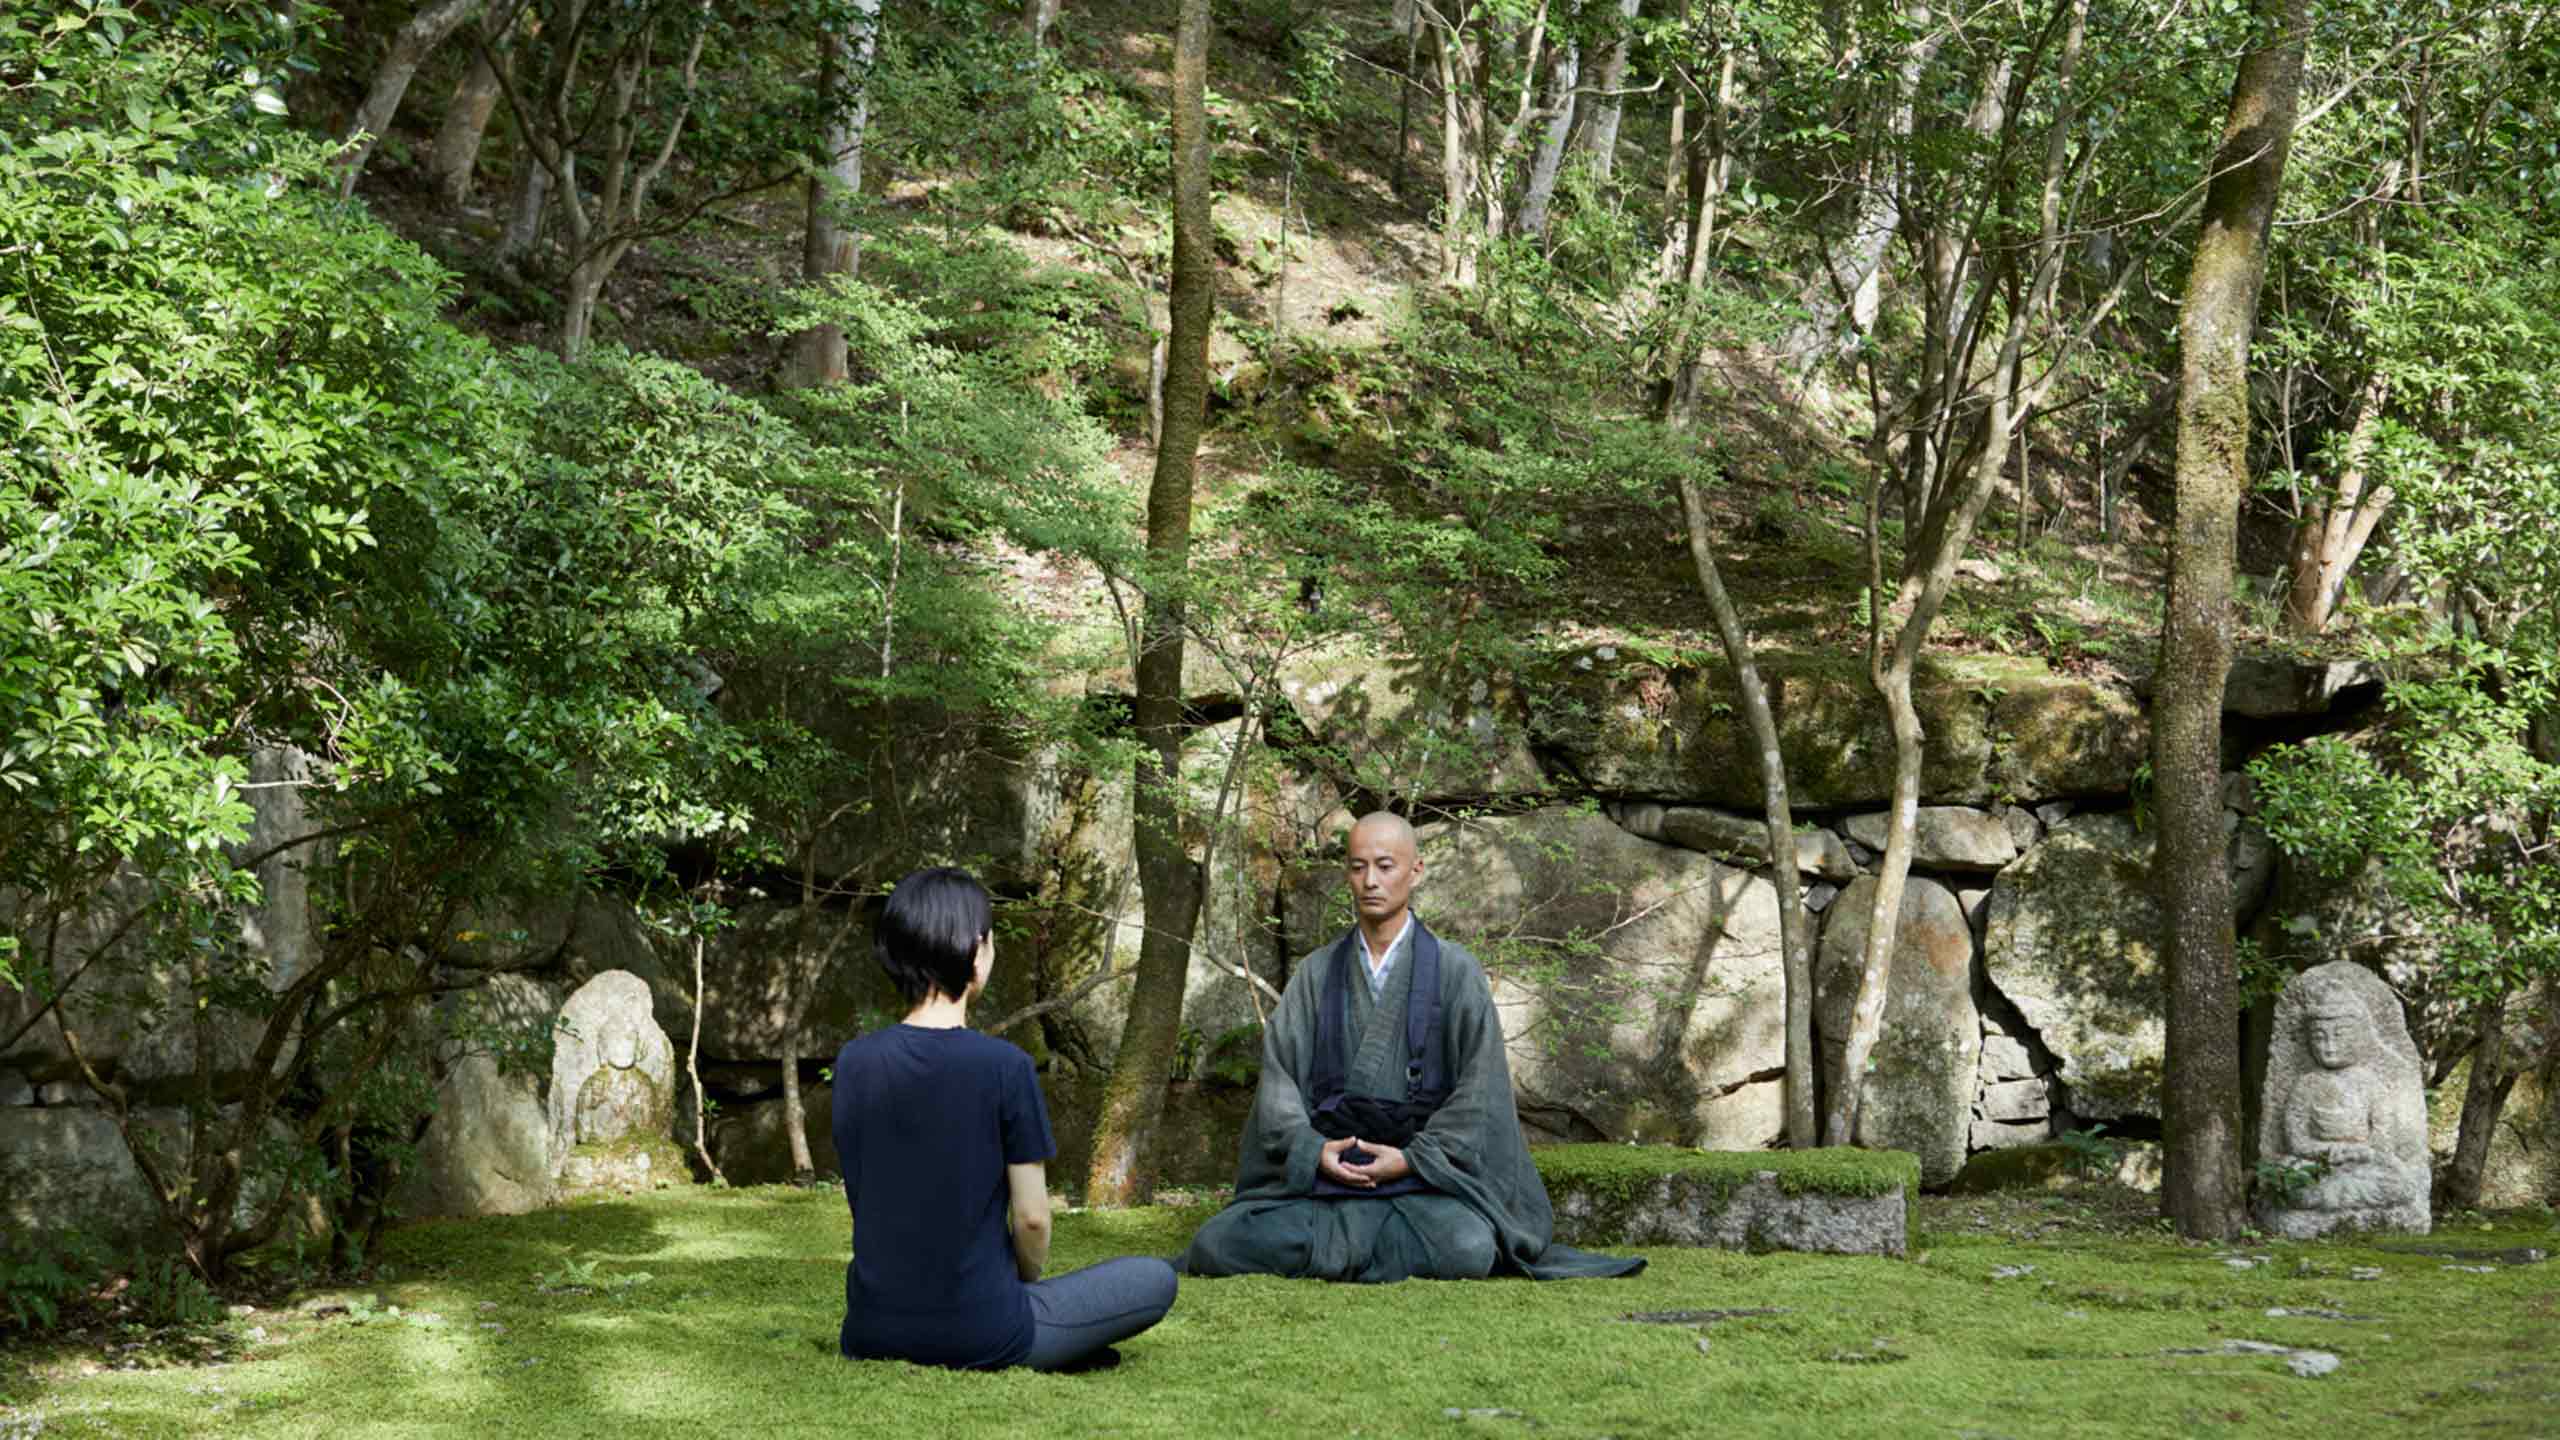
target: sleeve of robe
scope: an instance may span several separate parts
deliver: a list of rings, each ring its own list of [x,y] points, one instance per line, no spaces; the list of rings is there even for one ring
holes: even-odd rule
[[[1552,1209],[1519,1127],[1500,1023],[1481,964],[1470,952],[1445,938],[1441,942],[1441,992],[1452,1093],[1404,1153],[1421,1179],[1442,1193],[1462,1199],[1492,1224],[1507,1265],[1541,1279],[1632,1274],[1644,1266],[1642,1258],[1591,1254],[1552,1242]],[[1264,1066],[1241,1147],[1237,1198],[1274,1198],[1312,1194],[1322,1137],[1311,1127],[1302,1082],[1313,1063],[1317,1014],[1329,948],[1300,964],[1266,1030]]]
[[[1279,1006],[1266,1023],[1262,1069],[1251,1114],[1241,1136],[1236,1199],[1304,1197],[1312,1194],[1317,1177],[1317,1157],[1325,1140],[1311,1126],[1303,1085],[1313,1063],[1318,1003],[1322,993],[1322,969],[1330,954],[1330,946],[1302,960],[1291,976]]]

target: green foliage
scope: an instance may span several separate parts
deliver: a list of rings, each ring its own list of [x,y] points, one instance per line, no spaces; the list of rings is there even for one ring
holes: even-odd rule
[[[73,1227],[46,1236],[12,1230],[0,1236],[0,1298],[5,1298],[6,1310],[0,1319],[21,1333],[42,1333],[54,1329],[66,1312],[87,1298],[109,1275],[109,1259],[106,1249]]]

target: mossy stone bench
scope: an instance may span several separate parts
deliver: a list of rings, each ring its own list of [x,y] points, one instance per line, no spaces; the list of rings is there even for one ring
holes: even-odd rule
[[[1908,1152],[1836,1148],[1806,1151],[1705,1151],[1680,1147],[1586,1144],[1540,1148],[1532,1152],[1554,1206],[1556,1240],[1578,1246],[1674,1245],[1738,1249],[1902,1256],[1908,1252],[1908,1204],[1920,1183],[1919,1159]]]

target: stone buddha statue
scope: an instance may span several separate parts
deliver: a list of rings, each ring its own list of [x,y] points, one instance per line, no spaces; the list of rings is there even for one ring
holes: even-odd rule
[[[2332,962],[2295,977],[2278,1003],[2261,1132],[2261,1160],[2309,1172],[2310,1179],[2289,1191],[2269,1186],[2258,1198],[2263,1227],[2291,1238],[2306,1238],[2341,1228],[2428,1230],[2431,1222],[2428,1200],[2430,1178],[2422,1080],[2396,997],[2373,973],[2349,962]]]

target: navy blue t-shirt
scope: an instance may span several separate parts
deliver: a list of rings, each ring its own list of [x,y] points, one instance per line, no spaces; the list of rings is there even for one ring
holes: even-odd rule
[[[838,1055],[833,1074],[833,1134],[856,1230],[840,1346],[848,1358],[896,1358],[963,1368],[998,1368],[1020,1362],[1030,1349],[1035,1328],[1008,1234],[1006,1165],[1048,1160],[1055,1150],[1046,1108],[1029,1055],[1007,1042],[963,1028],[933,1029],[901,1024],[854,1038]]]

